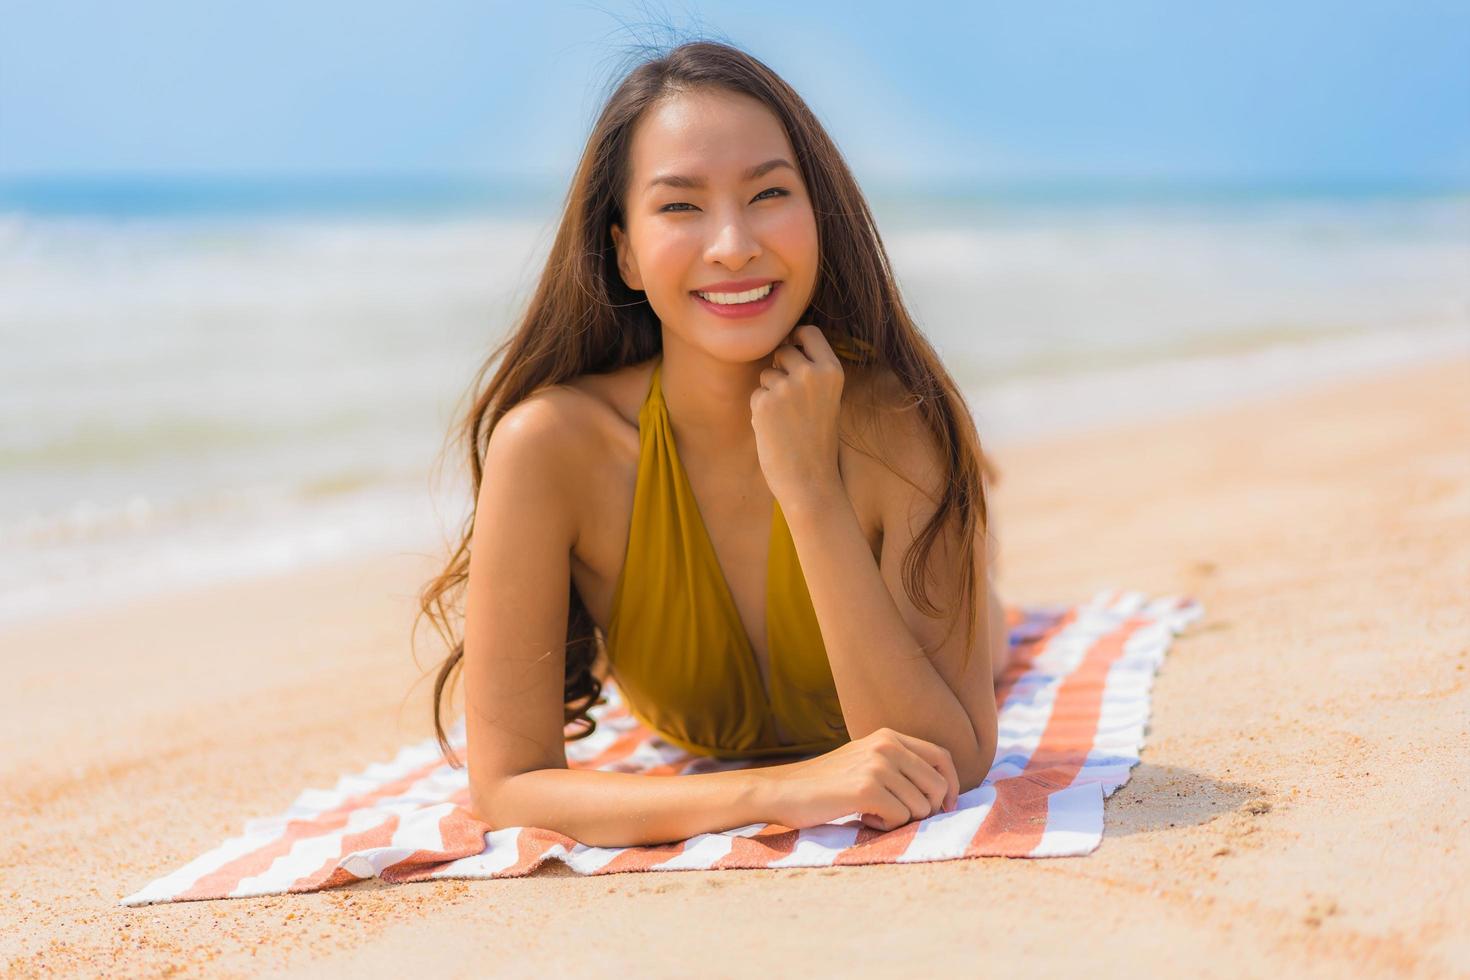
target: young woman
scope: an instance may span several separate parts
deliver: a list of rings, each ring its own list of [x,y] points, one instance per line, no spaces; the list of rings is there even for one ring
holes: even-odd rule
[[[986,777],[997,742],[993,679],[1006,666],[1006,631],[988,568],[983,460],[968,408],[902,305],[873,217],[838,150],[800,97],[763,63],[726,44],[693,41],[637,66],[615,88],[588,138],[542,278],[517,331],[482,366],[464,429],[477,501],[449,567],[422,591],[422,608],[454,649],[437,674],[434,722],[445,757],[453,760],[440,716],[446,683],[463,666],[471,810],[492,826],[538,825],[600,847],[662,842],[762,821],[807,828],[857,811],[868,826],[886,830],[949,807]],[[638,718],[673,743],[709,756],[794,760],[672,778],[567,769],[564,729],[575,721],[590,735],[588,714],[609,671]],[[456,642],[449,620],[450,594],[463,592],[463,641]],[[933,583],[951,600],[941,607],[927,596]]]

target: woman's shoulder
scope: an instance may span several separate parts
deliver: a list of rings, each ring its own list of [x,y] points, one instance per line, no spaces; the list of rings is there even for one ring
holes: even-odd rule
[[[860,365],[844,364],[843,417],[846,432],[861,439],[866,448],[884,453],[896,446],[906,434],[899,418],[913,403],[913,399],[893,370],[880,362]]]
[[[621,367],[605,373],[579,375],[561,382],[541,386],[512,406],[497,423],[497,429],[503,426],[525,430],[523,437],[537,444],[537,457],[554,456],[558,468],[585,473],[604,464],[615,464],[630,451],[637,458],[637,420],[640,403],[638,384],[646,384],[653,364],[649,362]]]
[[[508,409],[496,424],[485,466],[506,471],[511,479],[520,479],[532,470],[540,474],[539,485],[546,489],[535,504],[540,507],[566,508],[566,517],[576,529],[574,539],[580,543],[584,529],[604,520],[605,499],[611,499],[600,489],[620,482],[635,465],[638,453],[637,404],[628,403],[644,366],[632,365],[604,374],[589,374],[537,388]]]
[[[567,390],[569,399],[578,403],[583,411],[589,414],[588,422],[627,426],[636,430],[639,412],[657,359],[656,357],[638,363],[621,366],[606,372],[580,374],[556,387]]]
[[[889,366],[871,363],[855,370],[849,366],[849,377],[844,383],[844,394],[851,393],[851,405],[845,396],[844,429],[854,452],[844,462],[844,474],[851,470],[856,487],[870,506],[885,513],[909,498],[916,485],[927,486],[942,477],[944,463],[939,443],[918,408],[918,400]]]
[[[888,365],[878,362],[861,363],[843,363],[845,375],[844,390],[858,396],[859,401],[870,402],[883,407],[890,407],[906,393],[896,373]]]
[[[524,397],[507,411],[501,422],[544,416],[561,428],[564,435],[571,437],[588,433],[600,435],[603,427],[620,423],[636,427],[639,403],[638,382],[646,384],[653,364],[652,360],[642,363],[620,367],[605,373],[585,373],[557,383],[545,384]]]

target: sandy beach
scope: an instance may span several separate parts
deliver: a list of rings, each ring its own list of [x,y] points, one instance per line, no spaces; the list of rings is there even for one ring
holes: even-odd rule
[[[425,645],[416,666],[408,649],[415,595],[438,556],[399,552],[6,627],[0,641],[10,673],[0,727],[0,820],[10,858],[0,871],[0,973],[17,976],[294,973],[567,975],[608,968],[644,975],[969,975],[1027,970],[1115,975],[1470,976],[1470,826],[1464,749],[1470,740],[1470,361],[1462,358],[1143,423],[1004,446],[992,505],[1001,544],[1000,589],[1008,603],[1073,603],[1109,586],[1199,597],[1207,615],[1174,643],[1155,685],[1149,737],[1130,782],[1107,801],[1105,839],[1092,856],[1054,859],[983,859],[897,866],[577,876],[556,863],[525,879],[386,885],[373,881],[323,893],[119,908],[118,899],[238,833],[245,819],[281,812],[304,787],[324,786],[431,734],[428,709],[438,649]]]

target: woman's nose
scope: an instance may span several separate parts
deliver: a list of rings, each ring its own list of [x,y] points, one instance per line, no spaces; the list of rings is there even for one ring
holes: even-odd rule
[[[723,219],[714,237],[706,248],[704,259],[708,262],[722,264],[732,269],[738,269],[761,253],[761,247],[744,220],[738,215]]]

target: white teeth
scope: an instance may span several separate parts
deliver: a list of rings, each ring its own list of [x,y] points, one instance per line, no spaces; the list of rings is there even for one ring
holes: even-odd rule
[[[752,302],[762,298],[769,294],[774,286],[774,282],[755,289],[738,293],[721,293],[695,292],[701,297],[710,302],[721,305],[731,305]]]

